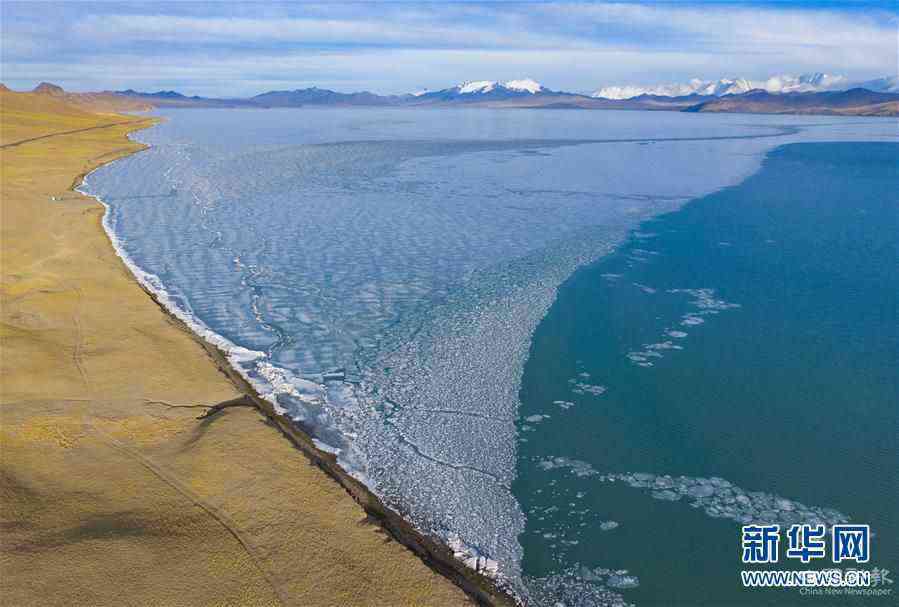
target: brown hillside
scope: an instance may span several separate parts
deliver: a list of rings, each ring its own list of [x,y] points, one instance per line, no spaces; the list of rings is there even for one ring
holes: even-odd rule
[[[63,131],[68,131],[95,126],[108,121],[108,116],[104,117],[87,111],[66,101],[59,96],[40,93],[24,93],[12,91],[4,87],[0,92],[0,146]]]
[[[0,114],[0,146],[63,131],[70,131],[120,121],[121,117],[113,114],[126,111],[145,111],[151,108],[148,104],[111,93],[68,93],[59,86],[43,82],[30,92],[14,92],[4,85],[0,85],[0,107],[4,110]]]
[[[57,85],[45,82],[42,82],[34,88],[32,92],[42,94],[60,97],[64,96],[65,92],[63,88]]]

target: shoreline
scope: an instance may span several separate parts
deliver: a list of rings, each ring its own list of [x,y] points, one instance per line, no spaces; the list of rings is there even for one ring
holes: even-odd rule
[[[70,190],[98,202],[104,209],[101,225],[110,246],[128,270],[132,278],[170,320],[204,349],[219,369],[239,392],[248,397],[253,406],[271,422],[307,459],[340,485],[370,517],[398,542],[410,550],[430,568],[452,582],[480,605],[495,606],[510,606],[520,604],[516,599],[492,579],[470,568],[454,556],[453,551],[443,543],[418,530],[402,516],[384,504],[378,496],[339,465],[336,455],[316,447],[311,433],[299,423],[278,412],[275,405],[264,399],[245,377],[228,361],[228,354],[219,345],[208,340],[163,301],[159,294],[150,287],[153,281],[127,254],[121,246],[109,221],[111,209],[101,198],[80,189],[90,174],[103,166],[120,159],[150,149],[150,145],[136,140],[131,136],[136,132],[156,126],[162,118],[150,118],[126,134],[130,141],[141,146],[139,150],[104,161],[87,172],[76,177]]]
[[[315,445],[311,436],[300,424],[277,412],[272,404],[263,398],[229,362],[226,353],[197,334],[179,318],[173,314],[161,303],[153,292],[145,289],[149,297],[183,330],[189,333],[206,351],[215,362],[221,372],[242,392],[249,398],[255,408],[268,418],[283,435],[307,458],[341,486],[383,528],[396,540],[417,555],[425,564],[457,585],[480,605],[515,605],[519,603],[490,579],[469,568],[453,556],[449,547],[417,530],[408,521],[388,507],[362,483],[353,477],[338,464],[336,455],[320,449]]]
[[[279,407],[260,395],[267,393],[265,388],[255,388],[253,379],[245,375],[239,360],[241,352],[235,344],[212,330],[188,311],[175,304],[177,296],[169,293],[156,276],[140,268],[121,247],[112,228],[116,222],[111,220],[112,212],[99,196],[91,196],[107,208],[103,223],[106,234],[118,256],[122,259],[139,285],[168,316],[202,346],[215,361],[217,366],[242,393],[250,396],[256,408],[276,425],[281,432],[314,463],[340,484],[368,514],[374,518],[398,541],[415,552],[434,570],[451,579],[477,601],[490,604],[496,593],[512,605],[517,599],[507,595],[495,581],[480,575],[460,562],[444,544],[418,529],[387,506],[358,479],[339,465],[334,454],[318,447],[312,433],[301,424],[282,414]],[[759,135],[756,137],[778,137],[785,133]],[[240,348],[252,356],[252,351]],[[488,596],[482,595],[486,587]],[[790,130],[781,126],[779,130]]]
[[[462,590],[398,542],[318,465],[297,456],[297,446],[268,427],[276,424],[257,406],[219,410],[212,403],[226,403],[239,395],[238,388],[209,348],[156,305],[116,254],[102,225],[105,210],[95,199],[73,191],[99,166],[144,148],[126,136],[151,122],[144,117],[106,128],[76,129],[126,120],[126,116],[90,113],[37,95],[0,92],[4,143],[28,143],[2,148],[2,264],[0,327],[3,351],[0,382],[0,595],[16,605],[228,604],[251,605],[472,605]],[[197,420],[197,408],[216,412]]]

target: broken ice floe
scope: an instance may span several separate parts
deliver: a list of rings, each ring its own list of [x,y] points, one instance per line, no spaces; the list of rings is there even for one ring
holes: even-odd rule
[[[566,410],[574,406],[574,403],[570,401],[560,400],[556,400],[552,403],[558,406],[564,410]]]
[[[584,461],[562,457],[555,457],[542,460],[537,464],[542,470],[568,469],[577,476],[582,477],[597,475],[599,474],[590,464]]]
[[[595,477],[604,482],[622,482],[629,486],[647,490],[653,498],[664,501],[685,501],[692,507],[702,509],[709,517],[730,519],[742,523],[789,524],[802,523],[831,525],[849,521],[846,515],[834,509],[807,505],[769,493],[756,491],[747,491],[719,477],[710,478],[662,475],[646,473],[601,474],[585,461],[561,457],[554,457],[538,461],[538,467],[546,471],[567,470],[577,477]]]
[[[681,316],[680,325],[685,326],[696,326],[704,323],[706,316],[715,315],[724,310],[739,308],[740,304],[728,302],[715,296],[715,290],[710,288],[700,288],[698,289],[670,289],[666,292],[673,294],[688,294],[694,298],[688,303],[698,310],[690,311]],[[669,340],[666,340],[643,345],[642,350],[629,351],[626,356],[633,364],[643,367],[652,367],[655,363],[650,359],[658,359],[663,357],[663,351],[670,350],[682,350],[683,346],[678,345]],[[687,336],[687,332],[667,328],[662,331],[665,336],[677,339],[681,339]],[[646,286],[634,283],[638,287],[643,288]]]
[[[620,526],[618,522],[609,520],[610,521],[605,521],[601,522],[599,526],[601,531],[609,531],[615,529]]]
[[[464,563],[472,569],[490,577],[496,577],[499,570],[498,562],[479,553],[477,549],[465,545],[457,535],[451,534],[446,542],[451,550],[453,550],[454,557]]]
[[[599,480],[607,482],[620,481],[632,487],[648,490],[653,498],[666,501],[687,501],[691,507],[702,509],[708,516],[734,520],[743,524],[753,523],[780,524],[806,523],[831,525],[849,520],[847,516],[833,509],[807,505],[769,493],[743,490],[724,479],[716,477],[708,478],[631,473],[600,475]]]
[[[665,341],[651,344],[644,344],[644,349],[640,351],[635,351],[627,353],[627,358],[639,366],[649,367],[654,365],[648,360],[651,358],[663,358],[661,351],[668,350],[681,350],[684,348],[670,341]]]
[[[577,378],[568,379],[568,383],[572,386],[572,393],[581,395],[586,394],[591,394],[595,396],[601,395],[608,390],[606,387],[601,385],[588,383]],[[585,373],[581,373],[578,377],[583,377],[590,378],[589,374]]]
[[[650,250],[639,248],[633,248],[627,258],[633,262],[644,262],[648,261],[653,257],[661,254],[657,251]]]
[[[618,591],[638,587],[639,579],[624,569],[614,570],[600,567],[592,568],[575,565],[553,575],[541,578],[528,578],[526,582],[528,593],[528,602],[537,605],[551,605],[555,607],[593,606],[614,607],[627,607],[631,606]]]
[[[640,283],[635,282],[632,284],[645,293],[650,294],[655,294],[658,290],[654,288]]]
[[[695,297],[690,303],[694,306],[703,310],[714,310],[718,311],[741,307],[740,304],[728,302],[724,300],[715,297],[715,289],[709,288],[700,288],[696,289],[671,289],[667,291],[673,294],[684,293]]]
[[[680,294],[684,293],[693,296],[693,300],[689,303],[699,311],[692,311],[685,314],[681,317],[681,325],[686,326],[695,326],[705,323],[704,317],[717,314],[724,310],[740,308],[740,304],[728,302],[724,300],[715,297],[715,290],[710,288],[701,288],[697,289],[672,289],[667,292],[674,294]]]

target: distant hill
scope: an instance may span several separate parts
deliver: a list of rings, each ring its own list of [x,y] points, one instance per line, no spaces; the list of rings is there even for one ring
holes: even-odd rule
[[[698,80],[687,87],[660,90],[660,94],[644,92],[631,97],[632,91],[607,92],[608,97],[552,90],[531,79],[505,81],[472,81],[436,91],[423,91],[402,95],[380,95],[366,91],[346,93],[315,87],[291,90],[270,91],[248,98],[213,98],[184,95],[176,91],[139,92],[132,89],[94,93],[69,93],[54,84],[42,83],[33,93],[46,97],[58,98],[93,111],[134,111],[152,108],[203,108],[380,107],[416,108],[470,107],[536,109],[607,109],[714,112],[777,113],[882,116],[899,116],[899,93],[895,78],[884,78],[866,82],[873,89],[858,87],[847,90],[803,90],[810,87],[831,87],[845,79],[823,74],[812,74],[793,78],[781,77],[776,82],[766,81],[767,89],[744,90],[749,80],[724,80],[702,86]],[[672,94],[682,90],[689,92],[678,95]]]
[[[53,85],[40,85],[34,91],[24,92],[15,92],[0,84],[0,106],[4,118],[0,122],[0,145],[6,145],[55,133],[94,127],[100,124],[106,124],[122,119],[110,115],[105,105],[100,110],[92,111],[80,95],[74,96]]]
[[[61,97],[65,96],[65,92],[62,87],[46,82],[42,82],[34,88],[32,92],[39,94]]]
[[[727,96],[704,101],[688,108],[686,111],[697,112],[731,112],[777,114],[816,114],[870,116],[899,116],[899,94],[876,92],[861,88],[855,88],[847,91],[831,92],[774,94],[761,90],[754,90],[744,94]]]
[[[882,92],[899,93],[899,76],[890,76],[892,77],[887,77],[870,80],[860,83],[854,88],[862,88],[877,92]]]
[[[261,107],[300,107],[309,105],[322,106],[379,106],[396,105],[400,103],[400,97],[392,96],[381,96],[366,91],[353,93],[341,93],[326,89],[313,87],[289,91],[272,91],[258,95],[247,100],[250,104]]]
[[[152,108],[152,104],[123,97],[110,92],[82,93],[67,92],[60,86],[46,82],[42,82],[29,93],[34,95],[34,99],[55,99],[88,112],[98,112],[111,113],[129,111],[146,111]]]
[[[201,107],[239,107],[253,105],[246,99],[226,99],[208,98],[197,96],[186,96],[173,90],[160,91],[149,93],[136,91],[132,89],[119,91],[107,91],[106,94],[114,95],[120,98],[136,101],[155,107],[178,107],[182,108]]]

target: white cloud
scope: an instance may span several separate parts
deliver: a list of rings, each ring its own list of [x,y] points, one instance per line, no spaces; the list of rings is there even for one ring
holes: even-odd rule
[[[635,30],[645,30],[666,33],[673,38],[691,39],[708,43],[743,44],[766,44],[832,46],[843,44],[877,45],[894,44],[897,22],[895,15],[873,10],[868,12],[840,12],[828,10],[794,10],[774,8],[745,8],[730,6],[691,6],[612,4],[592,5],[544,5],[538,10],[579,23],[612,24],[624,25]]]
[[[85,40],[165,42],[220,43],[263,42],[268,44],[283,43],[333,45],[351,45],[449,47],[495,47],[499,46],[564,47],[574,46],[577,42],[564,36],[511,31],[500,31],[487,27],[458,26],[418,21],[406,22],[389,19],[357,19],[299,18],[265,19],[139,15],[94,16],[84,17],[74,25],[73,32]]]
[[[588,91],[608,83],[677,81],[691,77],[741,76],[758,79],[780,72],[835,71],[857,79],[897,73],[897,19],[894,14],[874,11],[786,10],[774,7],[753,10],[736,6],[708,6],[611,4],[403,5],[268,5],[257,14],[213,4],[214,16],[174,15],[75,14],[40,25],[6,18],[3,27],[3,79],[13,84],[56,79],[69,88],[177,88],[191,94],[246,95],[274,88],[320,85],[345,90],[367,89],[382,93],[441,87],[466,79],[506,80],[529,76],[552,88]],[[42,36],[34,27],[53,31],[53,36]]]

